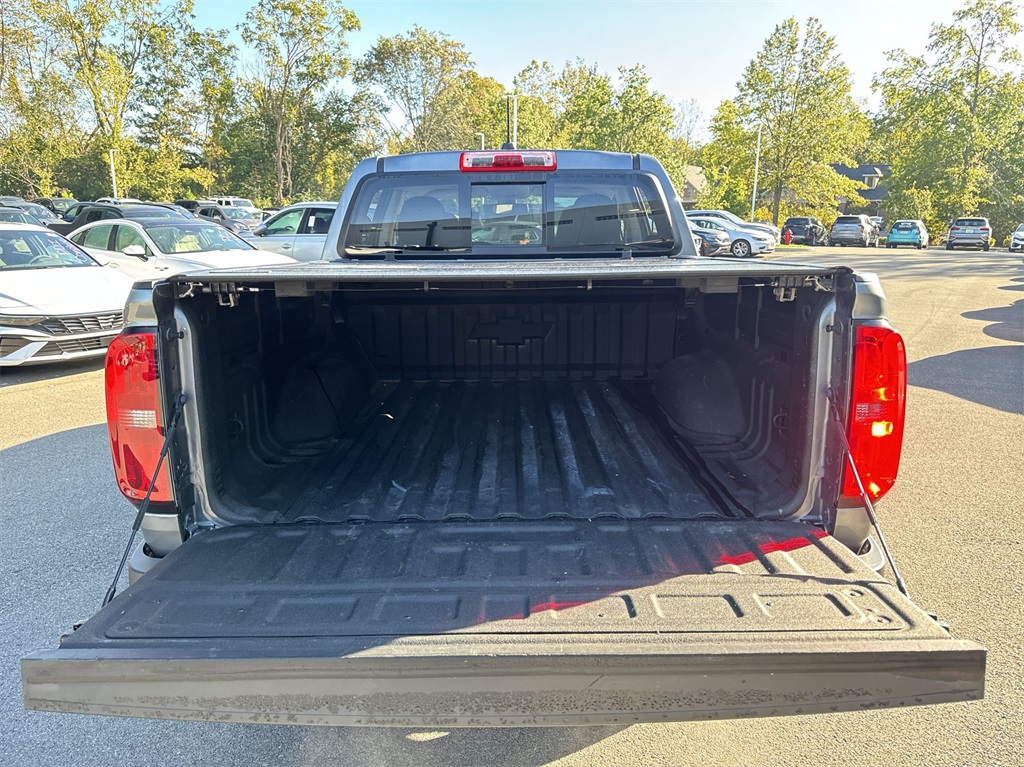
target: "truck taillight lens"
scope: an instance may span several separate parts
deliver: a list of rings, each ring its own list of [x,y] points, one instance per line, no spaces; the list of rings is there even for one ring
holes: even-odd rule
[[[852,454],[865,489],[872,501],[879,499],[893,486],[898,470],[902,446],[905,416],[907,367],[905,347],[901,335],[890,328],[877,326],[858,326],[856,330],[848,436]],[[845,465],[842,496],[857,500],[861,495],[853,472]]]
[[[119,489],[130,501],[141,501],[148,491],[164,439],[163,428],[161,424],[158,373],[154,333],[123,333],[113,340],[107,350],[105,366],[105,385],[107,420],[114,468]],[[150,499],[156,502],[173,500],[168,466],[165,459]]]

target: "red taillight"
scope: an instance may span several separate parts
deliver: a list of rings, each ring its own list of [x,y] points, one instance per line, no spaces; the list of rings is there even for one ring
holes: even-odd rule
[[[551,151],[474,151],[462,153],[460,159],[460,170],[465,172],[474,171],[554,171],[557,167],[555,153]]]
[[[949,231],[953,232],[954,231],[959,231],[959,227],[955,226],[951,226]]]
[[[879,499],[892,487],[896,478],[901,454],[905,416],[907,366],[904,342],[899,333],[887,327],[871,326],[857,326],[851,390],[851,404],[847,430],[852,454],[865,490],[872,501]],[[850,466],[845,465],[842,496],[858,500],[860,492]]]
[[[164,439],[161,423],[155,337],[154,333],[125,333],[115,338],[108,347],[105,365],[105,385],[107,420],[115,473],[119,489],[129,500],[142,501],[149,487]],[[156,478],[151,501],[169,501],[173,499],[167,461]]]

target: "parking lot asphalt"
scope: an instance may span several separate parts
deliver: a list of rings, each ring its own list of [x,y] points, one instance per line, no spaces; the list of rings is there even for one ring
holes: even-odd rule
[[[950,623],[958,637],[974,639],[989,647],[988,687],[984,701],[912,709],[726,722],[611,727],[441,731],[288,727],[168,722],[27,712],[22,709],[18,659],[35,648],[54,647],[60,634],[97,608],[128,534],[132,513],[113,485],[104,419],[101,364],[0,371],[0,599],[5,620],[0,643],[0,765],[318,765],[644,765],[1004,765],[1024,765],[1024,603],[1019,594],[1024,578],[1024,266],[1019,255],[993,252],[793,248],[771,256],[793,261],[840,263],[879,273],[889,298],[889,315],[907,341],[910,387],[905,449],[897,487],[878,507],[882,524],[915,600]]]

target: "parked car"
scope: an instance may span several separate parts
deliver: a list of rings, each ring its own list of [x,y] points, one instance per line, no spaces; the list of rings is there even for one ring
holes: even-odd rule
[[[294,263],[293,259],[260,251],[224,227],[215,223],[193,218],[189,220],[163,218],[157,219],[122,219],[115,222],[102,221],[85,225],[72,234],[70,239],[91,254],[109,261],[110,265],[135,280],[153,280],[165,274],[192,270]]]
[[[810,245],[818,245],[824,243],[828,236],[828,231],[820,220],[814,217],[791,217],[786,220],[782,227],[783,232],[788,229],[792,236],[792,242]]]
[[[19,203],[14,203],[15,206],[28,213],[38,220],[44,223],[44,225],[50,221],[57,221],[61,220],[59,215],[55,213],[47,207],[37,203],[24,201]]]
[[[56,197],[46,198],[34,198],[32,202],[45,206],[50,210],[59,216],[61,216],[73,205],[79,201],[73,198],[60,198]]]
[[[700,225],[701,219],[690,219],[691,232],[699,239],[696,243],[699,254],[706,257],[722,255],[730,252],[731,241],[729,236],[721,230]]]
[[[4,196],[0,196],[0,204],[7,205],[17,205],[26,201],[22,197],[10,195],[6,195]]]
[[[991,243],[991,227],[987,218],[981,217],[960,217],[955,220],[948,229],[945,248],[950,251],[958,247],[968,247],[979,248],[984,251],[989,251]]]
[[[253,204],[252,199],[232,196],[213,196],[212,199],[215,204],[222,207],[238,208],[246,211],[254,218],[259,219],[260,209]]]
[[[1009,240],[1008,247],[1011,252],[1019,252],[1024,251],[1024,223],[1021,223],[1011,234]]]
[[[951,632],[880,570],[891,558],[871,509],[897,482],[906,410],[907,354],[876,276],[838,266],[698,257],[669,175],[653,156],[610,152],[515,150],[390,156],[362,161],[351,174],[320,262],[178,274],[133,290],[125,310],[130,323],[106,356],[106,411],[116,487],[137,512],[123,521],[144,536],[128,560],[129,586],[85,621],[21,660],[22,700],[29,709],[184,720],[418,727],[595,725],[854,711],[977,700],[984,696],[986,648]],[[514,240],[480,200],[497,199],[525,210],[514,224],[540,234]],[[106,494],[77,498],[74,513],[87,520],[111,512]],[[16,520],[27,511],[16,494],[3,511]],[[69,625],[86,605],[67,606]],[[52,557],[31,565],[50,573]]]
[[[17,223],[30,224],[38,226],[45,226],[44,222],[36,218],[29,213],[18,207],[11,205],[0,205],[0,221],[10,223]]]
[[[707,218],[686,214],[691,225],[701,228],[715,230],[726,234],[730,241],[730,252],[734,257],[743,258],[771,253],[775,248],[775,240],[769,235],[761,231],[737,227],[727,220],[722,218]]]
[[[123,325],[123,308],[133,280],[107,267],[75,245],[46,227],[28,224],[0,222],[0,366],[14,366],[80,359],[101,356]]]
[[[197,210],[195,215],[203,219],[217,223],[239,234],[243,233],[247,234],[259,225],[259,219],[245,209],[216,205],[208,205]]]
[[[190,212],[190,213],[197,214],[199,209],[203,207],[214,206],[217,204],[211,200],[200,200],[180,199],[174,201],[174,204],[179,206]]]
[[[47,226],[62,234],[67,235],[85,225],[101,220],[127,218],[163,218],[184,219],[192,218],[169,207],[155,204],[111,204],[89,203],[83,206],[72,221],[56,221],[48,222]]]
[[[828,238],[830,246],[843,245],[860,245],[864,247],[877,247],[879,243],[880,233],[878,229],[865,214],[859,215],[846,215],[840,216],[833,222]]]
[[[67,208],[66,210],[59,214],[60,218],[65,222],[73,222],[79,213],[86,208],[96,204],[90,201],[77,201]]]
[[[733,229],[738,228],[752,229],[759,232],[769,234],[777,246],[781,241],[781,229],[771,224],[755,222],[748,222],[729,211],[723,210],[687,210],[686,216],[698,216],[704,218],[722,219],[729,223]]]
[[[907,245],[922,249],[928,246],[929,240],[929,235],[922,220],[899,220],[894,222],[888,233],[886,243],[886,248],[896,248],[901,245]]]
[[[300,261],[319,260],[323,252],[327,233],[337,207],[337,202],[328,201],[298,203],[285,208],[253,230],[253,243],[261,249],[288,255]]]

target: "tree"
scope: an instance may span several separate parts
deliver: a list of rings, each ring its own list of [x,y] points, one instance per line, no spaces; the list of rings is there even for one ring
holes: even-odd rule
[[[893,163],[891,186],[896,195],[927,189],[939,221],[946,222],[963,213],[986,213],[1004,229],[1020,213],[1024,196],[1020,167],[1024,157],[1024,87],[1019,54],[1013,39],[1020,31],[1015,5],[1007,0],[976,0],[954,14],[952,25],[934,25],[924,55],[912,55],[901,49],[888,54],[889,66],[875,78],[874,86],[883,99],[877,124]]]
[[[358,18],[335,0],[259,0],[247,13],[240,30],[243,41],[253,48],[256,58],[253,74],[244,82],[256,106],[273,132],[273,154],[276,180],[275,201],[280,204],[294,192],[293,151],[295,132],[302,112],[328,83],[347,74],[350,64],[344,35],[359,28]]]
[[[358,84],[376,89],[381,100],[380,117],[388,127],[391,148],[396,151],[433,151],[465,147],[472,141],[473,125],[469,103],[471,91],[470,76],[473,64],[463,44],[454,41],[446,35],[415,26],[408,34],[380,38],[355,68],[355,79]]]
[[[835,208],[837,197],[857,198],[856,185],[832,169],[834,163],[853,164],[852,151],[864,143],[868,130],[867,119],[850,95],[850,74],[837,55],[834,38],[826,34],[817,18],[808,18],[802,35],[797,19],[791,18],[776,26],[752,61],[748,65],[739,84],[734,112],[718,114],[712,128],[713,143],[720,142],[710,153],[727,169],[740,160],[744,164],[753,159],[756,140],[732,147],[741,157],[722,152],[741,134],[756,135],[756,125],[762,125],[760,185],[770,196],[770,216],[777,225],[785,198],[788,207],[824,215]]]

